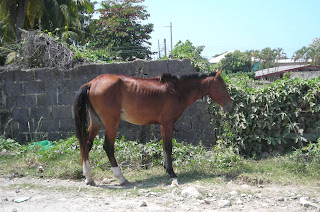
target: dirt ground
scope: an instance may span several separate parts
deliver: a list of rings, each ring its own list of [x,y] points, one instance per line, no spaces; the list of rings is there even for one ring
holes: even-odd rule
[[[10,212],[53,211],[65,212],[78,211],[106,211],[110,212],[133,211],[139,211],[143,212],[148,211],[168,211],[172,212],[201,211],[207,212],[214,211],[266,211],[270,212],[287,211],[293,212],[298,211],[320,211],[320,185],[308,186],[300,186],[294,185],[282,186],[271,184],[259,185],[259,186],[236,182],[221,183],[213,185],[201,185],[198,181],[180,185],[177,187],[171,187],[169,183],[166,185],[145,185],[133,184],[128,187],[122,187],[113,182],[106,184],[99,182],[97,187],[91,187],[80,181],[48,179],[42,179],[0,175],[0,211]]]

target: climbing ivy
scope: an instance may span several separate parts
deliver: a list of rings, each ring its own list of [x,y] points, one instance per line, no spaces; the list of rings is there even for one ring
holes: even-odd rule
[[[209,109],[212,119],[212,125],[216,128],[217,136],[228,142],[238,146],[240,150],[243,154],[251,155],[253,154],[258,155],[264,151],[270,151],[275,149],[290,150],[294,147],[300,147],[312,140],[312,135],[315,139],[319,137],[320,129],[320,78],[306,80],[302,79],[285,79],[269,84],[258,82],[245,76],[234,78],[224,77],[235,106],[234,114],[227,114],[219,110],[219,106],[210,100]]]

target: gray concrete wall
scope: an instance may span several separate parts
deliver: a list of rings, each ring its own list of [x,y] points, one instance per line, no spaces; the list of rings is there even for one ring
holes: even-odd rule
[[[291,72],[290,74],[290,78],[295,79],[293,78],[305,79],[309,79],[316,78],[320,76],[320,71],[305,71],[303,72]]]
[[[162,73],[169,73],[177,75],[196,73],[195,69],[191,64],[189,60],[183,60],[143,61],[139,60],[133,62],[105,64],[91,64],[77,67],[68,71],[55,69],[39,69],[21,70],[20,68],[8,67],[4,67],[0,68],[0,134],[5,133],[7,137],[15,138],[21,143],[27,142],[33,140],[45,139],[54,140],[65,138],[73,134],[74,130],[74,123],[72,111],[72,107],[75,93],[81,85],[104,73],[114,73],[130,75],[140,77],[152,77],[160,75]],[[215,143],[215,138],[213,129],[210,125],[210,119],[204,102],[198,101],[187,109],[182,117],[177,123],[174,130],[174,136],[178,141],[192,143],[197,143],[201,140],[206,145],[211,145]],[[155,125],[143,126],[137,126],[125,122],[121,122],[119,128],[119,137],[123,136],[127,139],[139,140],[145,142],[155,139],[161,139],[160,134],[159,126]]]

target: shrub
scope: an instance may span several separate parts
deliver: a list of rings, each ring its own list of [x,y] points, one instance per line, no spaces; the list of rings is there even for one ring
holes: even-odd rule
[[[280,80],[268,85],[262,85],[245,76],[237,78],[227,78],[226,81],[235,106],[234,113],[231,115],[219,112],[219,106],[211,101],[209,106],[209,110],[212,117],[212,123],[217,129],[218,137],[226,141],[231,142],[239,146],[241,153],[249,155],[260,154],[264,151],[270,151],[274,149],[283,148],[290,150],[292,146],[297,147],[301,147],[307,144],[307,139],[303,136],[307,133],[318,133],[320,129],[320,78],[308,80],[296,79],[288,79]]]
[[[19,143],[12,139],[8,138],[7,138],[3,135],[1,135],[0,138],[0,152],[4,153],[2,154],[10,153],[19,154],[23,152],[24,150],[24,146],[20,145]]]

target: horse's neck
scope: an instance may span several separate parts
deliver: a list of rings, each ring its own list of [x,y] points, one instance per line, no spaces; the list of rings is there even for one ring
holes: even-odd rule
[[[187,107],[207,94],[207,91],[209,86],[207,78],[205,79],[195,79],[187,80],[183,82],[180,82],[179,87],[180,93],[182,97],[182,101],[185,105],[185,107]]]

